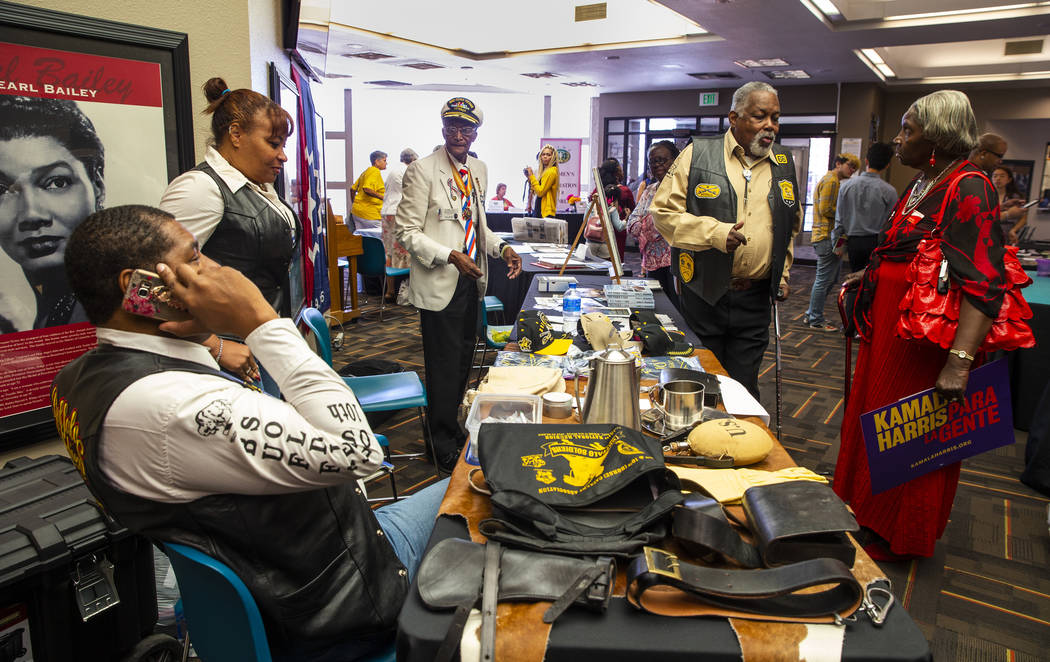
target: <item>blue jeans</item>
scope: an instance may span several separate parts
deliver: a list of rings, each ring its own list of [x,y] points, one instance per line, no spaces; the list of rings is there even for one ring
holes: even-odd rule
[[[374,513],[386,537],[394,549],[396,556],[406,566],[409,582],[413,578],[422,558],[443,498],[450,480],[447,478],[425,488],[409,497],[378,508]]]
[[[824,323],[824,308],[827,295],[833,285],[838,279],[841,258],[834,253],[831,239],[827,238],[816,242],[812,244],[817,256],[817,265],[815,279],[812,287],[809,307],[805,315],[806,322],[810,324]]]

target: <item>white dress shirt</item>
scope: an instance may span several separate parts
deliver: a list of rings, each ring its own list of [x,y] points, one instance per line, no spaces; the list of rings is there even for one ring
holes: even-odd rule
[[[278,384],[286,402],[247,388],[224,377],[169,370],[137,380],[119,395],[108,412],[101,428],[99,456],[101,470],[121,491],[164,503],[183,503],[213,494],[276,494],[308,490],[349,481],[372,473],[382,462],[383,454],[352,392],[338,375],[309,349],[291,320],[282,318],[267,322],[250,333],[244,341]],[[148,351],[218,369],[208,350],[201,345],[178,339],[100,328],[96,330],[99,343]]]
[[[160,209],[169,213],[193,235],[201,246],[207,242],[222,219],[225,210],[222,195],[215,180],[207,173],[197,170],[190,170],[175,178],[167,187],[158,205]],[[205,161],[234,193],[246,186],[265,199],[268,204],[281,215],[294,231],[295,223],[293,212],[282,202],[271,183],[260,186],[252,182],[233,166],[213,147],[208,146]]]
[[[382,216],[396,216],[397,208],[402,198],[402,185],[406,164],[398,163],[391,168],[385,182],[385,190],[382,207],[380,212]]]

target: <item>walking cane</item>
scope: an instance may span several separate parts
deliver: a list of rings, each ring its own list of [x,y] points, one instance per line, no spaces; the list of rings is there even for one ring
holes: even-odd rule
[[[782,376],[781,353],[781,333],[779,317],[779,308],[776,296],[773,296],[773,302],[775,345],[775,371],[776,393],[776,419],[777,437],[778,441],[782,441]]]

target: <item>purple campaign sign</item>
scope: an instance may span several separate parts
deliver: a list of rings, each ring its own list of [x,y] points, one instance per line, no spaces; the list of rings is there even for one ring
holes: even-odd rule
[[[1001,359],[975,369],[971,372],[965,397],[962,402],[950,403],[930,389],[915,394],[861,416],[861,424],[867,451],[873,494],[879,493],[942,467],[995,448],[1013,443],[1014,437],[1008,373],[1005,360]]]

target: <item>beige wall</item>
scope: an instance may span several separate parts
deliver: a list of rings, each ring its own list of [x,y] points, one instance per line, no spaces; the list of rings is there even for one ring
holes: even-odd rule
[[[267,94],[266,62],[275,61],[287,72],[289,66],[287,57],[280,48],[280,8],[277,0],[225,0],[221,1],[187,0],[180,2],[158,2],[154,0],[18,0],[22,4],[121,22],[188,33],[191,94],[194,118],[194,138],[197,162],[202,160],[208,135],[208,118],[200,115],[206,104],[201,88],[204,82],[212,76],[222,76],[231,88],[248,87]]]

